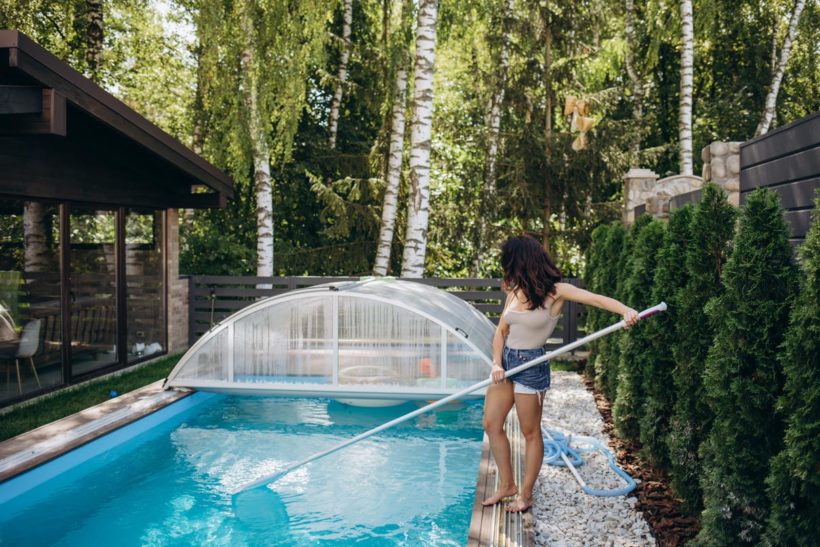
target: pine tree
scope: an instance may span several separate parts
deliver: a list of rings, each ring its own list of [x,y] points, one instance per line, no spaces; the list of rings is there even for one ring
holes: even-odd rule
[[[646,338],[650,343],[642,371],[644,400],[640,416],[640,439],[646,459],[658,467],[668,468],[669,456],[666,441],[675,394],[672,379],[672,372],[675,363],[672,355],[671,348],[678,336],[678,321],[680,317],[679,297],[689,277],[685,263],[686,250],[691,243],[690,226],[692,215],[692,206],[688,205],[671,213],[662,248],[658,254],[658,261],[652,289],[651,305],[665,300],[668,306],[667,311],[645,324]]]
[[[704,493],[702,528],[696,539],[703,545],[758,544],[770,510],[764,480],[768,473],[769,461],[782,447],[783,422],[775,412],[775,403],[783,387],[782,373],[778,359],[778,349],[783,341],[796,279],[787,229],[776,194],[767,189],[760,189],[750,195],[742,212],[734,248],[725,268],[722,295],[709,301],[706,309],[711,324],[715,329],[715,338],[709,349],[704,375],[704,387],[714,418],[704,446],[704,470],[701,480]]]
[[[621,222],[613,222],[610,226],[604,243],[601,255],[601,262],[598,274],[597,288],[600,294],[614,297],[617,281],[618,265],[627,233]],[[604,392],[610,401],[614,399],[614,390],[610,390],[616,379],[616,367],[609,365],[612,340],[616,333],[598,340],[598,353],[595,359],[595,377],[596,387]],[[602,322],[606,323],[605,317]]]
[[[610,224],[601,224],[592,231],[590,246],[588,250],[584,273],[584,281],[586,289],[592,292],[601,293],[602,275],[604,271],[603,256],[607,239],[610,229]],[[585,311],[587,332],[595,332],[603,327],[605,312],[593,306],[586,306]],[[598,354],[601,340],[591,342],[591,353],[587,361],[584,373],[590,379],[594,378],[595,372],[593,365]]]
[[[711,412],[705,402],[702,380],[703,364],[714,333],[706,318],[704,307],[707,300],[722,293],[721,272],[729,252],[729,243],[733,234],[737,210],[728,203],[725,193],[716,185],[707,184],[703,189],[701,201],[694,209],[690,226],[691,244],[686,251],[685,261],[688,278],[685,286],[675,298],[677,309],[678,336],[671,348],[675,364],[672,374],[675,393],[667,445],[669,449],[671,485],[676,494],[682,498],[688,511],[696,514],[702,507],[702,493],[699,482],[702,460],[699,449],[711,422]]]
[[[817,540],[817,534],[820,529],[820,473],[817,468],[820,451],[820,210],[820,198],[815,207],[813,222],[801,251],[804,274],[800,292],[792,308],[789,328],[786,335],[785,350],[779,354],[785,377],[784,395],[778,400],[778,410],[786,419],[785,447],[772,461],[771,469],[767,482],[772,507],[764,544],[789,546],[794,545],[808,546]]]
[[[613,419],[617,430],[622,439],[637,440],[639,436],[639,417],[644,401],[642,371],[651,365],[647,362],[652,360],[651,341],[648,336],[647,323],[639,323],[622,335],[616,397],[613,406]],[[639,310],[649,307],[658,254],[664,239],[665,225],[660,221],[652,219],[637,230],[629,262],[629,274],[625,281],[623,302],[629,306]]]

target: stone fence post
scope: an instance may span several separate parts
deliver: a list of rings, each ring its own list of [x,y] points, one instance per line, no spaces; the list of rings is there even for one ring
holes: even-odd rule
[[[727,194],[729,203],[739,208],[740,198],[740,142],[722,142],[716,141],[703,148],[701,156],[703,161],[703,182],[712,182],[723,188]]]
[[[634,207],[641,205],[645,205],[647,198],[651,196],[656,182],[658,178],[657,174],[648,169],[637,168],[633,167],[624,176],[624,187],[623,194],[624,198],[623,223],[628,226],[634,222]]]

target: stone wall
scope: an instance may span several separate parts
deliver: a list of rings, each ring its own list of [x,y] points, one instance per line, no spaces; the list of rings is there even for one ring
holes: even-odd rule
[[[740,201],[740,142],[714,142],[702,149],[703,171],[703,182],[712,182],[722,187],[727,194],[729,203],[739,207]]]
[[[647,169],[632,168],[624,177],[624,202],[623,223],[630,226],[635,220],[635,208],[644,205],[647,213],[657,218],[667,218],[669,213],[669,202],[672,197],[698,190],[702,185],[701,177],[689,175],[675,175],[658,180],[658,175],[652,171]]]
[[[188,345],[188,278],[180,279],[179,274],[179,214],[177,209],[167,209],[166,214],[166,230],[167,238],[166,243],[168,284],[167,307],[168,342],[168,352],[170,353],[187,349]]]

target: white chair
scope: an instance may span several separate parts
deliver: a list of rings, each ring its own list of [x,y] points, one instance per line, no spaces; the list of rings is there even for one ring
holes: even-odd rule
[[[22,394],[22,387],[20,367],[20,359],[28,359],[39,388],[41,385],[33,359],[39,347],[39,342],[41,326],[41,319],[36,319],[27,323],[23,329],[15,357],[15,362],[18,385],[18,392]],[[9,380],[10,368],[7,372],[7,384]]]

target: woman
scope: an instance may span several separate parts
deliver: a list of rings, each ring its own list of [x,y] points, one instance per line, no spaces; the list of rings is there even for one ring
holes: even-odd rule
[[[509,238],[502,246],[503,287],[507,292],[506,302],[493,340],[493,363],[491,375],[493,382],[487,389],[483,422],[498,469],[500,481],[498,490],[483,502],[484,506],[496,504],[503,499],[518,494],[507,510],[513,512],[527,511],[532,505],[532,489],[543,462],[543,442],[541,434],[541,411],[544,395],[550,384],[550,370],[548,362],[537,365],[515,375],[510,380],[503,378],[506,371],[546,354],[545,345],[557,322],[565,302],[570,301],[598,307],[622,315],[628,326],[634,325],[638,319],[637,312],[614,299],[584,290],[563,282],[559,271],[541,244],[529,235]],[[514,403],[522,432],[526,441],[524,477],[519,491],[513,479],[509,441],[504,430],[505,420]]]

